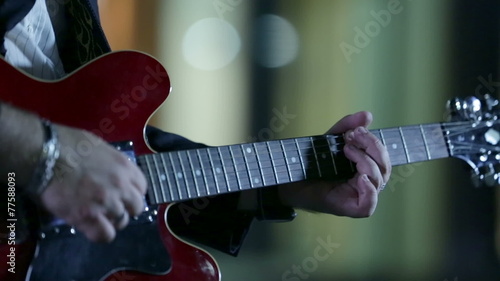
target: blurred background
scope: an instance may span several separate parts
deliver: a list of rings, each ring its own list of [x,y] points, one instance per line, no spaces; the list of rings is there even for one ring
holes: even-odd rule
[[[497,97],[500,90],[499,61],[500,3],[496,0],[469,1],[465,0],[400,0],[353,1],[345,0],[169,0],[100,0],[100,8],[104,27],[114,50],[129,49],[141,50],[158,58],[169,71],[173,89],[168,101],[152,118],[151,123],[164,129],[210,145],[217,145],[321,134],[343,116],[361,110],[371,111],[375,117],[372,128],[378,128],[443,121],[446,117],[445,104],[448,99],[489,92]],[[394,167],[392,179],[380,197],[377,212],[368,219],[351,219],[299,211],[298,217],[291,223],[255,223],[238,257],[234,258],[209,249],[221,266],[223,280],[437,280],[500,280],[498,218],[498,188],[477,189],[471,186],[466,165],[457,159],[445,159],[414,165]],[[326,256],[318,259],[314,251],[326,242],[335,245]]]

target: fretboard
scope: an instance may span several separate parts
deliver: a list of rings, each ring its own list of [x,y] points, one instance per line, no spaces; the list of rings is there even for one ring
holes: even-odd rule
[[[436,124],[416,125],[384,129],[372,130],[371,132],[380,139],[387,148],[390,157],[391,163],[394,166],[424,161],[450,157],[448,148],[443,131],[442,124]]]
[[[346,158],[343,152],[344,140],[342,136],[329,135],[306,137],[196,149],[145,155],[137,157],[138,164],[148,179],[150,189],[148,193],[150,203],[155,204],[173,202],[287,183],[311,179],[345,179],[355,174],[355,165]],[[441,124],[430,124],[375,130],[371,131],[386,145],[392,165],[398,165],[449,157],[449,154]]]

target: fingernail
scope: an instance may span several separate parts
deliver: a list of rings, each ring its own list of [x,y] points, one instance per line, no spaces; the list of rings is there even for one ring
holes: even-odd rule
[[[366,174],[362,174],[364,175],[361,175],[362,178],[365,182],[369,182],[370,181],[367,175]]]
[[[354,132],[352,131],[350,131],[346,133],[345,136],[346,140],[348,141],[352,141],[354,138]]]
[[[366,128],[364,127],[358,127],[357,129],[356,127],[356,132],[359,133],[363,133],[363,134],[368,132]]]

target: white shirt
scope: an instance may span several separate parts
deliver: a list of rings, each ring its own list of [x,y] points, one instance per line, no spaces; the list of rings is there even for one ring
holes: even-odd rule
[[[60,59],[55,39],[54,29],[47,9],[47,4],[45,0],[36,0],[34,6],[24,19],[13,28],[6,33],[4,46],[7,50],[5,60],[14,66],[40,79],[52,80],[60,78],[65,75],[62,63]]]

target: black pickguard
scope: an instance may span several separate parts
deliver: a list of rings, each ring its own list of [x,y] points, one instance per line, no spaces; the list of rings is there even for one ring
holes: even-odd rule
[[[167,274],[171,267],[171,259],[161,240],[156,218],[144,213],[139,219],[131,222],[124,230],[120,231],[112,243],[94,243],[89,241],[79,232],[72,233],[72,228],[66,225],[51,227],[50,233],[44,233],[45,237],[39,241],[36,252],[29,271],[27,280],[34,281],[96,281],[103,280],[112,273],[124,270],[131,270],[154,275]]]

